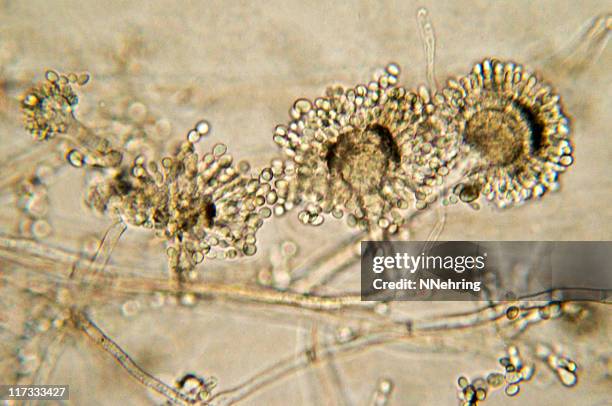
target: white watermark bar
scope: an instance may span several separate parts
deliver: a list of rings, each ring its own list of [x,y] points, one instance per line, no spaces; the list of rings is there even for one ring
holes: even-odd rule
[[[0,385],[0,400],[16,401],[29,400],[69,400],[69,385]]]
[[[365,301],[421,300],[478,301],[500,301],[521,299],[546,300],[609,300],[612,292],[612,241],[579,242],[489,241],[452,241],[448,242],[398,241],[362,241],[361,246],[361,298]]]

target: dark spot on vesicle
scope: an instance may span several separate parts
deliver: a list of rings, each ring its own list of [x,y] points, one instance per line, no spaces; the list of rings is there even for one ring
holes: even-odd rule
[[[132,184],[130,180],[129,174],[126,169],[122,169],[115,177],[114,189],[117,193],[117,194],[121,196],[125,196],[133,190]]]
[[[536,113],[530,108],[526,106],[516,103],[515,106],[520,113],[523,117],[531,132],[530,143],[531,151],[535,153],[539,151],[543,147],[544,137],[544,126],[538,118]]]
[[[337,155],[336,156],[337,143],[334,143],[328,147],[327,154],[326,152],[325,161],[329,172],[330,171],[331,172],[336,163]]]
[[[211,202],[207,202],[205,205],[204,209],[206,218],[209,224],[210,227],[214,224],[214,220],[217,214],[215,204]]]
[[[378,135],[381,139],[384,150],[388,151],[390,159],[396,163],[400,163],[401,157],[399,149],[389,129],[379,124],[375,124],[367,128],[367,130],[371,131]]]

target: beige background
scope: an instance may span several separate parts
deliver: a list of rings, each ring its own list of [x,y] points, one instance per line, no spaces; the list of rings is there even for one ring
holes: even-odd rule
[[[612,237],[610,120],[611,54],[608,48],[578,76],[558,68],[546,58],[570,46],[591,19],[611,9],[604,1],[542,1],[232,2],[0,1],[1,78],[6,80],[4,103],[0,103],[0,155],[5,163],[15,152],[34,147],[21,128],[15,98],[50,67],[62,72],[89,71],[94,80],[80,91],[79,119],[94,126],[97,103],[113,104],[117,99],[143,102],[154,116],[170,121],[177,140],[202,117],[212,122],[213,134],[200,145],[203,150],[223,141],[234,156],[260,166],[279,154],[271,138],[274,125],[288,122],[288,109],[297,97],[315,98],[335,82],[351,85],[368,81],[373,71],[392,61],[402,66],[401,81],[410,88],[425,82],[425,62],[415,17],[418,7],[427,6],[437,38],[436,79],[441,84],[450,76],[467,73],[475,62],[490,56],[518,61],[537,71],[558,90],[572,122],[576,162],[562,178],[562,191],[516,209],[498,212],[486,206],[477,211],[461,206],[450,207],[440,239],[521,240],[607,240]],[[96,319],[144,368],[169,382],[187,371],[219,377],[221,389],[233,386],[269,365],[302,349],[308,342],[314,321],[297,317],[301,312],[248,304],[201,302],[193,309],[170,304],[153,309],[150,294],[116,300],[95,310]],[[243,404],[343,404],[365,405],[379,377],[390,377],[396,385],[390,405],[455,404],[455,380],[461,373],[470,376],[498,368],[497,359],[505,343],[490,330],[448,334],[417,343],[408,341],[367,351],[334,361],[335,374],[326,366],[293,375],[245,400]],[[602,405],[610,396],[609,308],[597,306],[594,330],[587,333],[573,331],[573,325],[553,323],[528,334],[525,344],[541,341],[558,344],[580,364],[580,384],[567,390],[539,363],[536,380],[525,384],[516,400],[495,392],[485,403],[493,405],[587,404]],[[66,345],[53,376],[53,383],[71,383],[74,404],[148,404],[152,398],[115,363],[79,336]],[[262,230],[258,255],[252,260],[210,265],[210,277],[248,281],[259,269],[269,269],[282,241],[291,241],[298,245],[298,257],[288,264],[290,270],[346,238],[352,231],[330,218],[321,229],[299,226],[294,214],[267,223]],[[50,186],[52,234],[41,243],[78,253],[88,236],[101,236],[109,221],[93,217],[82,205],[83,174],[67,167],[55,176]],[[145,268],[148,276],[165,274],[161,245],[145,233],[130,229],[112,259],[117,266]],[[453,304],[414,304],[401,307],[416,318],[457,309]],[[7,210],[1,217],[3,234],[17,233],[9,187],[2,191]],[[435,223],[435,211],[415,223],[414,238],[426,238]],[[358,269],[353,267],[335,284],[342,292],[357,285]],[[140,313],[124,318],[119,308],[128,300],[139,301]],[[318,326],[322,338],[334,333]],[[340,383],[332,384],[336,373]]]

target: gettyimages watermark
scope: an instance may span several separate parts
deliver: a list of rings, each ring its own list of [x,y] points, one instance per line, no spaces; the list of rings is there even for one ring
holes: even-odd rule
[[[566,300],[608,300],[612,291],[612,242],[576,242],[488,241],[419,242],[363,241],[361,245],[361,298],[366,301],[415,300],[513,300],[523,298]]]

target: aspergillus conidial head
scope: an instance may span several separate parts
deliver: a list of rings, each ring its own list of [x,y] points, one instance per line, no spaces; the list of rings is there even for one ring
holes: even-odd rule
[[[457,80],[450,80],[443,93],[448,103],[455,111],[459,134],[467,154],[476,159],[465,172],[465,180],[457,190],[464,201],[471,201],[480,194],[497,206],[502,208],[520,204],[530,199],[538,198],[548,191],[555,191],[558,187],[558,178],[573,162],[572,149],[568,119],[562,109],[559,96],[554,93],[550,86],[539,81],[536,76],[517,64],[489,59],[475,65],[470,74]]]
[[[46,72],[45,81],[29,89],[20,99],[25,129],[37,140],[46,140],[52,138],[56,134],[65,133],[73,120],[73,112],[78,102],[78,98],[71,85],[72,83],[67,76],[61,75],[51,70]],[[75,75],[75,81],[79,79]]]
[[[135,159],[131,169],[120,171],[98,183],[91,186],[87,200],[90,206],[102,212],[118,213],[125,223],[155,230],[170,242],[177,241],[197,263],[202,261],[204,255],[223,255],[227,252],[229,257],[256,254],[256,232],[262,226],[265,216],[259,213],[266,202],[263,196],[270,191],[270,186],[261,182],[258,177],[239,172],[234,166],[232,157],[219,149],[215,154],[206,154],[200,158],[190,142],[185,142],[176,156],[162,158],[160,165],[155,162],[147,163],[142,156]]]
[[[277,126],[273,139],[296,168],[294,176],[286,178],[296,190],[296,203],[302,208],[298,216],[304,224],[318,225],[323,222],[323,214],[332,213],[336,218],[347,214],[349,224],[366,229],[380,227],[394,232],[403,222],[401,212],[412,206],[416,200],[427,198],[435,187],[437,178],[447,173],[440,148],[446,148],[443,123],[437,122],[431,113],[436,110],[428,95],[422,96],[397,85],[399,66],[390,63],[382,74],[368,84],[347,88],[340,86],[329,87],[325,96],[314,100],[298,99],[290,110],[291,122],[286,126]]]

